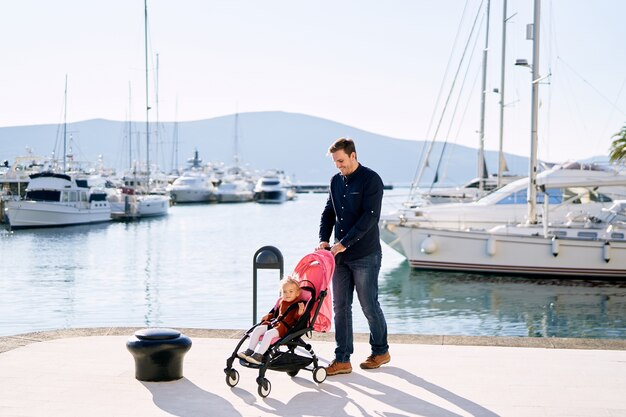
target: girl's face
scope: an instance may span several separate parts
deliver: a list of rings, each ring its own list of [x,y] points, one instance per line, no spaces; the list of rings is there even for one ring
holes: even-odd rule
[[[282,298],[286,301],[290,302],[295,300],[299,295],[300,293],[300,287],[293,284],[288,284],[282,287]]]

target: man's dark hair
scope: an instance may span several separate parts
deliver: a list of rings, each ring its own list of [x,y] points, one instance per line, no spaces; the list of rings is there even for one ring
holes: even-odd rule
[[[336,140],[330,147],[328,151],[329,154],[335,153],[336,151],[343,150],[347,155],[351,155],[351,154],[356,152],[355,145],[353,139],[343,137]]]

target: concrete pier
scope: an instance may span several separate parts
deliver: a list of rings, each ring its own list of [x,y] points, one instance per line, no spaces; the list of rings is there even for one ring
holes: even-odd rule
[[[242,379],[235,388],[227,387],[223,370],[227,360],[243,334],[243,330],[178,329],[193,339],[193,346],[185,358],[183,379],[169,382],[142,382],[135,379],[133,359],[126,349],[125,342],[138,328],[97,328],[64,330],[0,337],[0,417],[115,416],[427,416],[443,417],[460,416],[555,416],[626,417],[626,340],[390,335],[391,362],[376,370],[362,371],[357,364],[370,353],[366,335],[357,334],[352,374],[328,377],[322,384],[315,383],[310,373],[302,371],[293,378],[282,372],[267,371],[266,377],[271,381],[272,391],[265,400],[257,395],[256,371],[235,365]],[[325,364],[333,359],[333,334],[314,334],[310,342],[318,356]]]

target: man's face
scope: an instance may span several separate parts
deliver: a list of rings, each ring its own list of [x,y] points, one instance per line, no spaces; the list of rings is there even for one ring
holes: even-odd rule
[[[356,153],[354,152],[349,155],[343,150],[338,150],[331,154],[336,167],[340,171],[342,175],[346,176],[350,174],[355,171],[358,166],[358,163],[356,159]]]

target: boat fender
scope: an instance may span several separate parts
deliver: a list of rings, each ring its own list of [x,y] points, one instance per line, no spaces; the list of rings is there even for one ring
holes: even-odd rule
[[[554,257],[558,256],[559,252],[559,242],[556,236],[553,236],[551,242],[551,251]]]
[[[610,260],[610,244],[609,242],[605,242],[603,246],[603,257],[606,263],[607,261],[607,264]]]
[[[420,249],[422,253],[426,254],[430,254],[434,253],[438,249],[437,244],[434,239],[429,236],[428,236],[421,242]]]
[[[487,254],[491,256],[494,256],[496,252],[496,239],[492,237],[490,237],[487,241]]]

